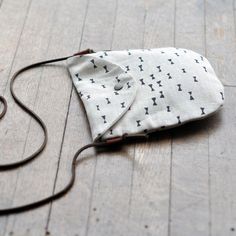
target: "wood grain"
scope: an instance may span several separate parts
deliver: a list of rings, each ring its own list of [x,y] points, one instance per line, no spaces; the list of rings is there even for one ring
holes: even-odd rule
[[[5,96],[9,104],[9,112],[0,124],[0,162],[4,163],[21,159],[34,151],[42,141],[42,133],[38,125],[15,105],[9,93],[9,78],[20,67],[39,60],[69,55],[81,49],[90,48],[97,50],[109,49],[148,48],[173,46],[188,48],[205,55],[211,62],[218,76],[225,85],[225,105],[219,113],[207,119],[153,135],[149,141],[142,141],[110,149],[92,149],[83,153],[78,162],[76,183],[72,191],[63,198],[42,208],[25,213],[0,218],[0,235],[32,236],[58,235],[86,236],[99,235],[163,235],[168,236],[199,235],[230,236],[236,232],[236,173],[235,146],[236,124],[235,101],[236,49],[236,0],[136,0],[73,0],[69,1],[55,0],[48,1],[44,0],[0,0],[0,90],[0,94]],[[15,89],[20,98],[43,118],[49,128],[49,143],[44,153],[36,160],[25,167],[14,171],[0,172],[0,208],[32,202],[58,191],[68,182],[70,175],[70,166],[74,153],[82,146],[92,141],[88,124],[83,106],[74,90],[64,63],[28,71],[16,83]]]
[[[206,0],[206,42],[207,56],[213,66],[219,73],[224,85],[235,86],[236,68],[235,69],[236,60],[235,53],[236,55],[235,32],[235,19],[234,4],[234,0],[229,0],[225,1],[219,0],[216,1],[212,0]]]
[[[65,235],[68,231],[72,235],[88,235],[89,233],[90,216],[93,217],[93,211],[92,201],[94,189],[94,184],[97,168],[97,163],[100,158],[95,155],[94,150],[87,150],[80,158],[85,159],[78,165],[77,172],[77,181],[72,191],[63,199],[52,204],[52,208],[47,229],[52,235]],[[116,1],[100,1],[90,0],[88,3],[86,16],[84,24],[84,29],[80,46],[81,49],[92,48],[95,50],[109,49],[111,47],[114,23],[116,11]],[[91,142],[90,132],[88,127],[83,108],[79,102],[78,95],[74,92],[72,94],[65,134],[65,141],[63,145],[59,171],[56,186],[56,191],[67,183],[70,175],[70,169],[71,161],[75,152],[84,145]],[[68,222],[73,222],[76,218],[76,224],[68,224]],[[106,26],[103,22],[107,22]]]
[[[196,122],[179,128],[173,131],[172,156],[172,165],[171,202],[171,217],[170,231],[171,235],[209,235],[209,207],[208,184],[208,135],[206,127],[206,122]],[[205,55],[205,42],[204,17],[205,8],[204,1],[176,1],[175,40],[175,46],[194,50],[200,54]]]

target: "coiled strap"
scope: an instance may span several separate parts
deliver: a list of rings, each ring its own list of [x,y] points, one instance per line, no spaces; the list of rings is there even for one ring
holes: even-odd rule
[[[13,88],[14,82],[19,74],[25,71],[42,65],[51,63],[65,60],[72,56],[60,58],[40,62],[32,64],[21,69],[14,74],[11,79],[10,84],[10,91],[13,98],[16,103],[27,113],[36,120],[41,127],[44,133],[44,139],[41,145],[34,153],[20,161],[6,164],[0,164],[0,171],[4,171],[16,168],[25,164],[31,161],[39,155],[44,149],[47,143],[48,137],[47,127],[41,118],[33,111],[23,104],[20,100],[16,95]],[[72,187],[74,183],[75,179],[75,174],[76,164],[77,158],[81,152],[88,148],[98,146],[103,146],[111,144],[113,142],[106,141],[102,142],[95,142],[87,145],[81,148],[75,153],[71,166],[71,177],[69,183],[60,191],[50,196],[38,201],[28,204],[16,207],[4,209],[0,209],[0,215],[12,214],[13,213],[18,213],[39,207],[59,198],[66,194]],[[7,109],[7,103],[5,99],[0,95],[0,100],[3,104],[3,110],[0,114],[0,119],[2,119],[6,113]],[[92,53],[94,51],[88,49],[75,54],[73,56]],[[115,141],[120,141],[119,139]]]

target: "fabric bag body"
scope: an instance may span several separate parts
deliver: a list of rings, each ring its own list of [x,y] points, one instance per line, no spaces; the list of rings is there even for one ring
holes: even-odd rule
[[[138,134],[147,133],[178,126],[187,122],[204,118],[214,113],[223,105],[224,99],[224,88],[207,59],[199,54],[190,50],[169,47],[165,48],[138,50],[108,51],[102,51],[86,55],[70,57],[67,61],[68,68],[74,84],[84,105],[90,125],[93,140],[114,138],[119,137],[125,134]]]

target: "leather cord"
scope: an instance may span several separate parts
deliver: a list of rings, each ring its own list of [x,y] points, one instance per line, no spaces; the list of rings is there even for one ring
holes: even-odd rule
[[[43,142],[40,146],[34,153],[27,157],[22,160],[16,162],[4,164],[0,164],[0,171],[4,171],[22,166],[27,163],[38,157],[41,152],[43,151],[46,146],[48,139],[48,135],[47,128],[43,120],[32,110],[22,103],[16,95],[14,91],[14,83],[18,75],[22,73],[27,70],[43,65],[56,62],[62,61],[74,56],[79,55],[91,53],[94,51],[88,49],[68,57],[64,57],[40,62],[29,65],[17,71],[12,77],[10,83],[10,91],[13,98],[16,103],[27,113],[33,118],[34,118],[41,127],[44,133],[44,138]],[[76,173],[75,175],[76,166],[76,162],[78,157],[81,152],[91,147],[95,147],[108,145],[115,142],[119,141],[122,139],[117,139],[113,141],[95,142],[84,146],[77,151],[74,156],[71,165],[71,177],[69,182],[63,189],[56,193],[50,196],[35,202],[20,206],[9,208],[4,209],[0,209],[0,215],[4,215],[23,212],[35,208],[39,207],[53,201],[54,200],[58,199],[66,194],[72,187],[75,181]],[[3,110],[0,114],[0,119],[3,118],[7,111],[7,103],[4,97],[0,95],[0,100],[3,104]]]
[[[81,152],[91,147],[95,147],[106,146],[122,142],[127,139],[138,138],[148,138],[148,134],[136,134],[132,135],[126,134],[121,137],[114,138],[103,141],[96,141],[92,143],[86,145],[80,148],[75,154],[72,161],[71,166],[71,176],[69,181],[65,187],[56,193],[37,201],[27,204],[10,208],[0,209],[0,215],[6,215],[19,213],[27,211],[42,206],[60,198],[66,194],[72,188],[75,181],[76,175],[76,169],[77,159]],[[10,91],[13,98],[16,103],[28,114],[37,121],[37,122],[41,127],[44,133],[44,138],[43,142],[40,146],[34,153],[27,157],[22,160],[16,162],[4,164],[0,164],[0,171],[4,171],[17,168],[35,159],[45,149],[48,139],[48,135],[47,128],[43,120],[32,110],[22,103],[16,95],[14,91],[14,83],[18,75],[22,73],[27,70],[40,66],[51,63],[62,61],[74,56],[92,53],[95,51],[88,49],[77,53],[71,56],[53,59],[51,60],[43,61],[29,65],[17,71],[12,77],[10,83]],[[4,117],[7,111],[7,103],[4,97],[0,95],[0,101],[3,105],[3,110],[0,114],[0,120]]]
[[[1,114],[0,112],[0,119],[2,119],[6,113],[7,111],[7,103],[4,97],[0,96],[0,100],[3,104],[4,108],[3,106],[3,110]]]

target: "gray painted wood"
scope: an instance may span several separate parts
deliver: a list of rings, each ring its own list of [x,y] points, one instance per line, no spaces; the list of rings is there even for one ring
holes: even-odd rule
[[[209,175],[208,170],[208,135],[206,127],[207,123],[205,122],[195,122],[197,123],[190,124],[173,131],[172,156],[172,173],[170,209],[171,209],[170,220],[171,218],[170,231],[171,235],[209,235],[209,207],[208,184],[208,179]],[[205,55],[205,51],[204,8],[204,1],[195,0],[193,1],[185,1],[176,0],[176,7],[175,32],[175,46],[194,50],[200,54]]]
[[[79,164],[77,170],[77,181],[71,193],[65,198],[52,204],[52,210],[49,219],[48,231],[53,235],[65,235],[68,231],[72,235],[88,235],[90,218],[94,216],[93,212],[95,212],[92,206],[92,202],[97,163],[101,156],[97,157],[93,150],[87,150],[80,158],[85,157],[84,161]],[[112,42],[112,38],[116,12],[116,1],[101,1],[89,0],[87,9],[82,40],[80,47],[81,49],[91,47],[95,50],[110,49]],[[79,103],[77,94],[73,91],[71,99],[71,103],[68,115],[68,119],[65,134],[65,142],[63,146],[59,171],[56,186],[56,191],[67,183],[70,176],[70,162],[75,152],[84,145],[91,142],[90,132],[84,114],[81,104]],[[73,222],[76,218],[76,224],[68,224],[68,222]],[[106,26],[103,22],[107,22]]]
[[[51,34],[56,17],[58,2],[55,1],[48,4],[44,1],[33,1],[31,5],[29,13],[26,20],[25,27],[20,40],[14,66],[14,70],[35,60],[46,59],[52,34]],[[9,200],[10,204],[4,206],[24,204],[38,199],[49,194],[53,185],[53,178],[50,182],[50,170],[48,176],[46,170],[54,169],[47,161],[46,157],[56,156],[55,155],[57,149],[55,144],[54,150],[50,151],[55,153],[51,155],[47,150],[40,156],[39,161],[33,162],[32,165],[14,172],[11,172],[17,184],[6,187],[9,192],[13,191],[13,195]],[[42,113],[47,113],[51,108],[47,108],[46,103],[46,96],[42,96],[42,91],[45,86],[48,95],[50,95],[49,91],[52,83],[48,78],[46,74],[43,74],[43,69],[37,69],[24,75],[20,78],[21,82],[16,84],[15,88],[21,98],[28,104],[48,123]],[[42,140],[42,136],[40,128],[26,115],[20,110],[13,107],[12,109],[18,112],[9,116],[13,122],[17,116],[21,131],[18,126],[15,130],[15,136],[20,136],[23,140],[17,143],[18,148],[22,158],[33,152]],[[19,235],[31,234],[38,235],[42,234],[43,230],[42,224],[45,220],[46,212],[43,207],[37,212],[30,212],[23,215],[9,217],[5,229],[5,236],[11,232],[15,232]],[[38,225],[34,227],[36,217]],[[19,133],[24,130],[25,136]],[[49,132],[53,124],[48,126]],[[11,126],[16,128],[17,123]],[[34,174],[37,169],[39,174]],[[56,98],[56,94],[54,94],[52,98]],[[9,131],[9,137],[13,134]],[[8,156],[12,154],[8,150]],[[40,105],[44,108],[40,110]],[[56,130],[54,135],[58,135]],[[43,85],[39,86],[42,81]],[[50,119],[50,115],[46,118]],[[47,185],[49,189],[47,192]]]
[[[103,153],[97,156],[97,160],[93,186],[93,192],[91,198],[91,209],[88,221],[88,235],[122,235],[129,234],[132,228],[137,228],[137,224],[129,219],[131,198],[133,170],[134,145],[121,147],[121,150],[114,150],[113,152]],[[111,49],[132,48],[138,48],[142,47],[144,23],[145,17],[145,9],[143,8],[142,1],[137,0],[135,6],[130,2],[123,0],[118,0],[116,3],[116,15],[113,28],[113,34],[110,39],[112,47]]]
[[[235,69],[236,60],[235,53],[236,55],[235,32],[235,19],[234,4],[234,0],[230,0],[224,1],[220,0],[218,1],[210,0],[206,0],[206,43],[207,55],[210,61],[214,67],[219,72],[222,79],[225,85],[230,85],[235,86],[236,68]]]
[[[170,176],[171,160],[171,136],[169,131],[156,135],[150,140],[148,142],[138,143],[135,146],[135,153],[134,157],[130,203],[130,217],[129,222],[130,226],[129,231],[129,235],[168,235],[169,225]],[[143,43],[144,48],[160,47],[173,46],[174,42],[174,26],[175,6],[174,1],[160,1],[150,1],[145,4],[145,19]],[[160,17],[156,17],[158,14]]]
[[[226,87],[226,104],[220,113],[203,121],[196,122],[174,130],[160,133],[147,142],[132,143],[109,151],[91,149],[82,154],[77,169],[77,179],[73,190],[62,199],[54,203],[30,212],[8,217],[0,217],[0,235],[163,235],[232,235],[236,229],[235,200],[236,193],[235,156],[235,59],[236,5],[235,0],[193,0],[189,1],[171,0],[129,1],[119,0],[73,0],[66,2],[59,0],[46,1],[26,0],[18,1],[8,0],[0,1],[0,54],[4,55],[0,61],[0,93],[5,95],[9,103],[9,112],[0,125],[0,162],[7,162],[22,158],[33,151],[41,143],[42,135],[39,127],[13,103],[9,93],[9,79],[15,70],[33,61],[67,55],[81,49],[90,47],[96,50],[108,49],[145,48],[173,46],[189,48],[207,56]],[[20,170],[0,173],[0,208],[34,201],[59,190],[66,184],[70,176],[70,163],[76,150],[91,141],[89,127],[81,102],[72,87],[71,81],[63,63],[59,66],[41,68],[25,73],[16,84],[16,90],[20,97],[43,118],[49,128],[49,143],[44,153],[35,161]]]
[[[211,200],[210,205],[211,234],[216,236],[223,235],[229,236],[235,233],[236,225],[235,221],[236,215],[236,175],[235,169],[236,167],[235,154],[236,150],[235,143],[236,138],[235,125],[235,109],[231,109],[235,106],[235,96],[236,92],[235,88],[228,88],[224,89],[227,96],[225,105],[222,112],[217,115],[218,116],[213,117],[214,121],[210,123],[209,132],[209,171],[210,177],[209,184],[209,188]]]

